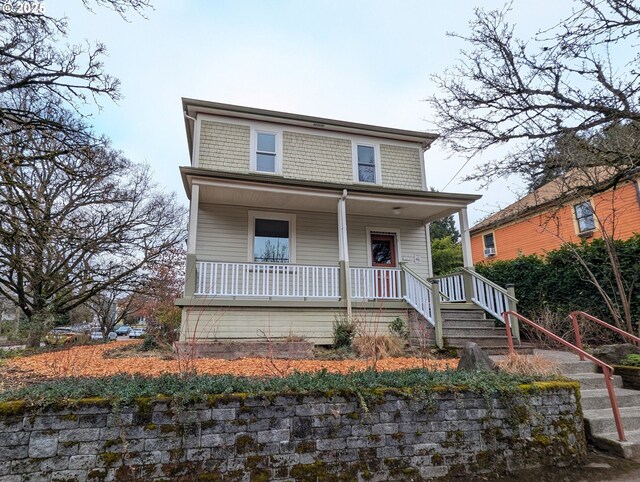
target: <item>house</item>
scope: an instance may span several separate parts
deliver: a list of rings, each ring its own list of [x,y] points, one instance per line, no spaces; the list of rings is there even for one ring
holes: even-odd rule
[[[233,340],[252,341],[302,336],[318,344],[332,344],[335,317],[358,316],[383,326],[398,317],[407,320],[413,314],[436,328],[436,335],[442,344],[438,284],[427,281],[432,276],[429,239],[429,222],[457,213],[460,221],[465,266],[472,271],[470,238],[468,231],[467,206],[481,196],[428,191],[424,155],[437,136],[433,134],[183,98],[184,115],[191,165],[179,168],[190,205],[185,295],[175,303],[182,307],[181,341]],[[463,274],[440,282],[444,300],[465,302]],[[471,287],[471,275],[467,275],[466,287]]]
[[[563,243],[570,242],[577,243],[584,239],[599,238],[603,232],[612,233],[616,239],[627,239],[640,231],[640,176],[637,172],[631,172],[610,188],[594,195],[584,195],[581,186],[595,182],[608,182],[611,177],[604,169],[588,171],[575,170],[544,185],[470,228],[473,262],[513,259],[520,255],[543,254],[560,247]]]

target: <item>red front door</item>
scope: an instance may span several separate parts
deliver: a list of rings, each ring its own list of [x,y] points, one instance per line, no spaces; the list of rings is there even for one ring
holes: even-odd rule
[[[371,233],[371,252],[372,266],[376,268],[396,268],[396,259],[395,236],[386,234],[375,234]],[[384,298],[395,297],[394,293],[397,289],[395,281],[391,272],[379,271],[376,276],[377,281],[376,292],[376,298]]]

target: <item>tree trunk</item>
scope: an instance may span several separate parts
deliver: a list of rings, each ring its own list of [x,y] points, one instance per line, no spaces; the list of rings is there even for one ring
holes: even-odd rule
[[[27,340],[27,348],[34,348],[39,347],[43,337],[51,323],[51,314],[45,309],[34,313],[29,317],[29,332]]]

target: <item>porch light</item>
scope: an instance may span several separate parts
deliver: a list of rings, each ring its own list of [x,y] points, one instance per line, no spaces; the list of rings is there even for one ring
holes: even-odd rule
[[[402,208],[400,207],[394,207],[393,210],[392,209],[394,215],[399,215],[401,212]]]

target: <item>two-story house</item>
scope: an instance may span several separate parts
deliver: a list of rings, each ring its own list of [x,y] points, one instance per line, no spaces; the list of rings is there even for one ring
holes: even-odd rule
[[[640,232],[640,174],[637,170],[631,171],[612,187],[591,195],[575,192],[572,188],[572,182],[579,186],[597,180],[603,182],[608,181],[610,177],[605,169],[593,169],[587,178],[584,172],[574,171],[547,183],[470,228],[473,261],[477,263],[513,259],[520,255],[543,254],[559,248],[563,243],[579,243],[583,240],[600,238],[604,232],[613,238],[624,240]]]
[[[176,301],[183,309],[181,341],[281,339],[293,334],[323,345],[332,343],[332,325],[337,316],[357,314],[384,325],[397,317],[407,320],[410,313],[417,313],[434,326],[437,321],[432,293],[429,236],[429,222],[456,213],[460,216],[465,267],[472,268],[466,207],[481,196],[427,191],[424,154],[437,136],[433,134],[190,99],[182,99],[191,165],[180,169],[190,206],[185,297]],[[450,302],[456,297],[450,290],[464,291],[462,276],[444,281]]]

